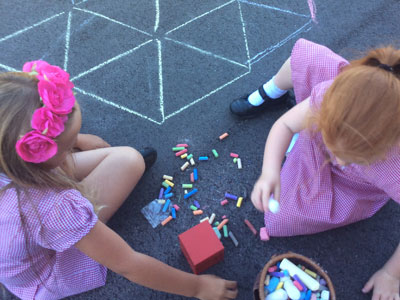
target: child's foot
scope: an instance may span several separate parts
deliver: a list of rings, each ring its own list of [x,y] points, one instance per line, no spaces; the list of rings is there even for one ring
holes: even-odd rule
[[[265,92],[262,85],[258,90],[263,100],[264,100],[262,104],[257,106],[251,104],[248,100],[249,95],[244,96],[238,99],[235,99],[230,105],[230,109],[233,114],[241,118],[251,118],[256,116],[269,109],[283,107],[287,104],[288,93],[286,93],[277,99],[273,99],[268,96]]]
[[[157,159],[157,152],[154,148],[150,147],[145,147],[144,149],[139,151],[143,157],[145,164],[145,171],[146,171],[154,164]]]

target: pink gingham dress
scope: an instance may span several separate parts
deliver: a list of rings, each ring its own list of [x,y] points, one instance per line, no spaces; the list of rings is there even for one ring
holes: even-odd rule
[[[10,291],[21,299],[59,299],[99,287],[105,284],[107,269],[82,253],[72,246],[88,233],[98,220],[93,210],[92,204],[76,190],[67,190],[59,192],[52,190],[41,190],[31,189],[29,195],[21,195],[21,209],[26,215],[25,221],[27,229],[26,234],[21,223],[17,194],[13,187],[0,194],[0,281]],[[0,189],[7,185],[10,181],[4,174],[0,173]],[[25,204],[29,201],[34,204]]]
[[[343,168],[338,165],[333,156],[325,146],[320,132],[313,136],[306,130],[302,130],[281,171],[281,192],[280,199],[281,209],[279,213],[273,214],[268,211],[265,215],[265,224],[271,236],[290,236],[316,233],[352,223],[373,216],[390,198],[400,203],[400,147],[392,149],[386,159],[368,166],[364,166],[352,164]],[[323,99],[324,94],[343,67],[347,65],[347,61],[324,46],[301,39],[296,42],[291,57],[292,79],[297,103],[311,96],[310,106],[312,110],[317,110]],[[325,163],[328,157],[333,161]]]

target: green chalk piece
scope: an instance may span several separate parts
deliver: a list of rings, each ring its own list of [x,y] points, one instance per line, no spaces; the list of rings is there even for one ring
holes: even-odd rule
[[[237,157],[233,158],[233,162],[236,163],[237,163],[237,158],[235,158]]]
[[[223,228],[223,233],[225,238],[229,237],[228,236],[228,232],[227,225],[224,225]]]
[[[172,151],[178,151],[183,150],[186,148],[184,147],[174,147],[173,146]]]
[[[188,161],[189,160],[193,157],[193,154],[190,154],[186,157]]]
[[[216,227],[220,224],[220,222],[216,221],[214,224],[215,228]]]
[[[186,189],[190,189],[194,187],[193,186],[192,184],[182,184],[182,188]]]
[[[162,182],[162,186],[164,186],[166,188],[170,187],[169,186],[166,182]]]
[[[189,207],[194,211],[196,211],[198,208],[196,206],[192,205]]]
[[[215,158],[219,158],[217,157],[219,156],[216,150],[214,149],[212,149],[212,152]]]

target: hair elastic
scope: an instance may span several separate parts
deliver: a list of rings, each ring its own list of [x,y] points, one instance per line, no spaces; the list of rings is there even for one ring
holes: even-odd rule
[[[386,64],[379,64],[378,67],[389,72],[393,73],[393,67]]]

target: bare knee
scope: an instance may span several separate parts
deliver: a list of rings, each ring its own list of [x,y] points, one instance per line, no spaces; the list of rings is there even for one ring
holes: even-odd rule
[[[145,163],[143,158],[139,151],[131,147],[125,146],[123,147],[116,147],[117,152],[121,163],[124,167],[130,169],[130,173],[141,176],[143,175],[145,168]]]

